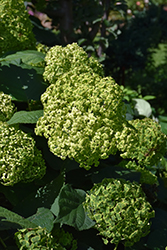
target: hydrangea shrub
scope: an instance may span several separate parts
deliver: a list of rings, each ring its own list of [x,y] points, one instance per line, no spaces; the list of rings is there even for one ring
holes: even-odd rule
[[[0,183],[4,185],[9,185],[11,186],[19,182],[30,182],[38,178],[42,178],[45,174],[46,168],[44,160],[40,151],[36,148],[35,144],[35,140],[30,136],[17,128],[8,126],[8,124],[4,122],[0,122]]]
[[[123,94],[121,89],[111,77],[103,77],[102,69],[99,63],[94,59],[88,58],[86,52],[75,43],[65,46],[53,46],[47,53],[45,58],[46,64],[44,74],[44,78],[48,81],[50,85],[40,98],[44,108],[44,116],[39,119],[36,126],[35,133],[48,139],[48,144],[51,152],[61,158],[66,160],[66,157],[73,159],[79,163],[81,167],[88,169],[93,165],[98,167],[99,159],[107,159],[111,154],[115,154],[118,149],[121,153],[120,156],[125,159],[137,160],[138,164],[136,170],[143,168],[146,173],[145,166],[154,164],[161,158],[165,151],[166,137],[161,131],[159,125],[149,118],[141,120],[129,121],[125,121],[125,113],[123,101]]]
[[[35,49],[36,40],[32,31],[32,26],[28,16],[27,10],[26,12],[24,2],[23,0],[1,0],[0,3],[0,31],[1,29],[0,38],[0,54],[4,53],[8,51],[19,50],[31,49]]]
[[[136,242],[140,240],[140,238],[145,236],[149,233],[150,227],[150,218],[154,218],[154,212],[149,202],[147,202],[145,195],[140,185],[138,183],[122,180],[124,179],[114,179],[103,179],[102,183],[95,184],[91,190],[87,192],[86,199],[84,205],[89,217],[96,222],[95,227],[99,232],[103,239],[105,244],[109,242],[116,244],[116,250],[118,245],[121,241],[125,246],[132,246]]]

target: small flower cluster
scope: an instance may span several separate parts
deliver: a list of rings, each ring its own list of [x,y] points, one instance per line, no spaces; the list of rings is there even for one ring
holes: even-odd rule
[[[161,132],[161,126],[155,121],[149,118],[145,118],[141,120],[137,119],[128,122],[128,125],[124,126],[123,131],[119,131],[116,133],[117,143],[117,147],[120,152],[121,157],[128,160],[128,162],[124,162],[124,167],[137,170],[137,171],[141,172],[142,176],[141,181],[147,183],[154,183],[158,180],[152,173],[145,168],[150,167],[158,163],[158,162],[166,152],[166,135]]]
[[[105,244],[108,244],[109,241],[117,245],[121,242],[126,246],[131,246],[149,233],[150,225],[149,219],[154,217],[154,212],[149,202],[146,201],[145,195],[140,185],[138,183],[122,180],[124,179],[103,179],[102,183],[95,184],[91,190],[87,193],[85,202],[83,204],[87,212],[89,217],[96,222],[95,227],[103,238]]]
[[[30,182],[37,178],[39,179],[43,177],[45,173],[46,169],[44,160],[43,160],[41,152],[36,148],[34,139],[30,136],[17,128],[8,126],[8,124],[4,122],[0,122],[0,183],[4,185],[11,186],[19,182]]]
[[[54,239],[52,235],[45,229],[40,227],[36,227],[38,228],[25,229],[21,229],[17,232],[15,234],[16,243],[20,250],[32,250],[36,249],[49,250],[63,250],[64,248],[60,246],[58,245],[60,244],[54,244]]]
[[[144,166],[152,166],[157,163],[160,159],[165,153],[166,149],[166,135],[161,132],[161,126],[155,121],[149,118],[145,118],[141,120],[138,119],[130,121],[129,122],[130,126],[128,127],[126,126],[122,132],[118,132],[117,135],[118,136],[117,145],[118,149],[122,152],[120,157],[125,158],[136,159],[140,165]]]
[[[0,38],[0,54],[4,53],[8,51],[17,50],[31,49],[35,49],[36,39],[35,41],[34,35],[32,31],[32,26],[30,20],[29,20],[27,11],[25,10],[25,6],[23,1],[21,0],[1,0],[0,3],[0,31],[1,29]]]
[[[14,104],[12,104],[11,100],[11,96],[3,93],[4,92],[0,92],[0,121],[4,121],[3,122],[7,121],[13,116],[14,110]]]
[[[121,130],[125,117],[123,107],[123,94],[119,87],[111,77],[107,77],[103,78],[99,75],[93,72],[93,70],[98,71],[98,67],[91,68],[86,66],[89,71],[82,73],[82,67],[84,71],[84,63],[88,62],[88,58],[80,47],[75,44],[68,45],[63,55],[61,47],[57,46],[52,49],[56,52],[51,59],[51,52],[46,56],[46,60],[50,60],[48,65],[44,74],[51,83],[52,83],[41,97],[41,100],[44,107],[44,116],[39,119],[36,126],[35,133],[40,136],[44,135],[48,140],[48,144],[51,152],[63,159],[67,157],[74,159],[79,163],[81,167],[88,169],[93,165],[98,166],[99,162],[99,159],[106,159],[111,154],[115,154],[117,150],[116,145],[115,132]],[[75,54],[77,47],[79,52]],[[91,59],[93,63],[96,59]],[[99,65],[97,61],[95,65]],[[60,56],[58,53],[60,49]]]
[[[77,248],[77,241],[73,239],[73,235],[67,232],[66,232],[62,229],[57,229],[55,234],[54,237],[45,228],[37,227],[38,228],[25,229],[21,229],[17,232],[15,234],[16,243],[20,250],[32,250],[36,249],[49,250],[67,250],[65,249],[76,250]]]

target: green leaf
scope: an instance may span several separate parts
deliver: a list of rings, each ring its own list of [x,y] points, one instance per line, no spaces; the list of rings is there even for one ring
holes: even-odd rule
[[[159,124],[160,122],[162,132],[167,135],[167,122],[161,122],[160,120]]]
[[[166,242],[167,236],[167,212],[164,210],[159,208],[155,208],[155,217],[156,218],[152,219],[152,230],[148,236],[147,245],[150,249],[157,250],[157,249],[164,250],[167,245],[167,240]]]
[[[37,190],[35,192],[31,192],[28,196],[25,197],[23,201],[19,202],[20,203],[15,206],[14,210],[19,213],[23,213],[24,210],[24,214],[26,217],[30,215],[34,214],[39,207],[44,207],[50,209],[55,199],[58,195],[63,185],[64,181],[64,177],[61,173],[60,175],[49,183],[48,182],[45,186],[41,187]]]
[[[133,100],[135,104],[134,107],[135,115],[139,116],[142,115],[140,116],[150,117],[151,113],[152,115],[152,110],[150,104],[145,100],[137,98],[133,98],[132,100]]]
[[[54,202],[58,202],[59,209],[56,203],[56,207],[59,211],[58,215],[55,221],[55,223],[60,223],[61,225],[66,224],[70,226],[72,226],[79,231],[88,229],[94,226],[95,222],[94,222],[89,218],[84,210],[82,203],[84,202],[86,193],[82,190],[78,189],[73,190],[71,186],[67,184],[61,189],[58,200]],[[56,213],[57,213],[57,210],[54,212],[52,206],[52,212]]]
[[[164,250],[167,244],[167,229],[163,230],[165,229],[158,229],[150,233],[147,243],[147,245],[150,249],[155,250]]]
[[[147,100],[151,100],[156,99],[156,97],[151,95],[147,95],[142,98],[147,101]]]
[[[38,110],[34,111],[21,111],[14,113],[14,114],[11,119],[7,122],[10,125],[20,123],[27,123],[32,124],[36,123],[41,116],[43,116],[43,110]]]
[[[159,121],[166,122],[167,124],[167,116],[160,116],[162,115],[158,116]]]
[[[27,219],[33,223],[35,223],[37,225],[43,227],[41,228],[46,228],[50,233],[53,228],[53,225],[54,217],[52,213],[49,209],[42,207],[40,208],[38,208],[37,213],[27,218]]]
[[[13,64],[18,66],[21,62],[21,61],[26,64],[30,65],[39,63],[43,61],[44,61],[45,55],[41,52],[39,52],[35,50],[27,50],[23,51],[19,51],[14,54],[9,55],[3,58],[0,58],[0,62],[2,66],[5,65]]]
[[[8,94],[12,96],[13,100],[26,102],[29,100],[40,100],[41,94],[45,91],[47,86],[44,84],[42,75],[37,74],[35,70],[33,69],[23,69],[14,65],[10,65],[10,67],[5,66],[1,67],[0,74],[0,80],[1,78],[0,85],[0,91],[2,91],[6,94]]]
[[[59,195],[55,200],[51,207],[51,209],[50,209],[53,214],[57,217],[59,213]]]
[[[15,213],[10,211],[7,209],[0,206],[0,217],[2,217],[1,221],[4,222],[10,222],[18,224],[23,228],[33,228],[37,226],[35,223],[31,222],[27,219],[26,219],[19,215]]]

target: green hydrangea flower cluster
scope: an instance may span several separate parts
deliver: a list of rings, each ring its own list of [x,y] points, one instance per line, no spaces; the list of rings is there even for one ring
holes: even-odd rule
[[[141,176],[141,182],[152,184],[157,182],[157,177],[150,172],[150,171],[145,168],[149,168],[158,163],[166,151],[166,135],[161,132],[161,126],[155,121],[149,118],[145,118],[141,120],[137,119],[135,120],[129,121],[129,125],[124,126],[123,131],[119,131],[116,133],[117,141],[117,147],[120,152],[121,157],[125,159],[132,159],[128,162],[124,161],[122,166],[139,171],[142,175]]]
[[[40,227],[36,227],[38,228],[26,229],[21,229],[17,232],[15,234],[16,243],[20,250],[33,250],[37,249],[44,250],[63,250],[65,249],[58,245],[60,244],[54,244],[54,239],[52,235],[45,229]]]
[[[36,47],[37,51],[42,52],[44,54],[45,54],[49,51],[49,47],[46,45],[39,43],[38,43]]]
[[[66,232],[62,229],[60,229],[56,230],[56,235],[52,236],[52,234],[48,232],[45,228],[37,227],[38,228],[26,229],[21,229],[17,232],[15,234],[16,243],[20,250],[33,250],[37,249],[44,250],[67,250],[65,249],[76,250],[77,248],[77,241],[73,239],[73,235],[67,232]]]
[[[71,43],[73,44],[69,44],[65,47],[59,46],[55,46],[50,49],[45,57],[46,65],[45,71],[43,75],[45,80],[48,80],[50,84],[55,84],[58,79],[64,74],[69,72],[69,71],[73,72],[74,75],[78,75],[85,72],[96,73],[99,75],[103,76],[104,75],[102,65],[98,63],[98,61],[92,57],[88,58],[87,54],[82,48],[77,45],[77,43]]]
[[[55,83],[50,85],[41,97],[41,100],[44,107],[44,116],[39,119],[36,125],[35,133],[40,136],[44,135],[48,140],[48,144],[51,152],[63,159],[67,157],[74,159],[81,165],[79,166],[88,169],[93,165],[98,166],[99,162],[99,159],[106,159],[109,155],[114,154],[117,152],[115,133],[122,129],[122,124],[125,118],[122,99],[123,95],[119,87],[111,77],[103,78],[96,74],[88,72],[79,75],[70,71],[69,73],[61,76]]]
[[[36,39],[35,41],[34,35],[32,31],[32,26],[28,16],[27,10],[26,12],[24,2],[23,0],[1,0],[0,3],[0,19],[1,17],[0,26],[0,31],[1,29],[0,38],[0,54],[4,53],[8,51],[16,50],[35,49]]]
[[[2,92],[0,92],[0,121],[4,121],[3,122],[7,121],[12,117],[15,110],[14,109],[14,105],[11,101],[11,99],[12,99],[10,95],[5,94]]]
[[[31,182],[35,179],[39,179],[43,177],[45,173],[46,169],[45,163],[43,159],[40,151],[36,148],[34,139],[30,136],[17,128],[8,126],[8,124],[0,121],[0,183],[4,185],[10,186],[15,184],[19,182]]]
[[[122,152],[120,157],[125,158],[136,159],[139,164],[143,166],[152,166],[158,162],[166,152],[166,139],[167,139],[166,135],[161,132],[161,126],[155,121],[149,118],[145,118],[141,120],[137,119],[128,122],[130,123],[131,127],[124,126],[124,130],[121,132],[118,131],[116,137],[117,135],[117,145],[118,149]]]
[[[91,190],[87,193],[85,202],[84,203],[85,210],[87,211],[89,217],[96,222],[95,227],[99,232],[103,239],[105,244],[108,244],[109,241],[117,246],[114,248],[117,249],[117,247],[120,242],[127,246],[131,246],[149,233],[150,225],[149,219],[154,217],[154,212],[149,202],[146,201],[145,195],[140,185],[138,183],[122,180],[124,179],[103,179],[102,183],[95,184]]]

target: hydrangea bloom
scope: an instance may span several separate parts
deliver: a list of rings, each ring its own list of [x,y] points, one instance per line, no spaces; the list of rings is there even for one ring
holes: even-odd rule
[[[157,177],[153,173],[148,170],[154,165],[158,163],[158,162],[166,152],[166,135],[161,132],[161,126],[155,121],[149,118],[145,118],[141,120],[138,119],[130,121],[125,125],[123,130],[116,133],[117,143],[117,147],[120,152],[121,157],[129,161],[124,161],[120,164],[121,166],[141,172],[141,182],[143,183],[153,184],[157,182]]]
[[[36,228],[28,229],[21,229],[17,232],[15,234],[16,243],[20,250],[24,249],[25,250],[32,250],[36,249],[49,250],[64,250],[68,249],[75,250],[77,249],[77,241],[73,239],[73,235],[67,232],[66,232],[62,229],[60,229],[54,230],[54,238],[45,228],[37,227]]]
[[[50,250],[56,250],[58,249],[61,250],[65,249],[58,244],[54,244],[54,240],[53,236],[44,228],[38,227],[37,228],[27,229],[21,229],[17,232],[15,234],[16,243],[20,250],[31,250],[35,249]]]
[[[44,135],[48,140],[48,144],[51,152],[63,159],[67,157],[74,159],[83,167],[87,169],[92,165],[98,166],[99,162],[99,159],[106,159],[111,154],[115,154],[117,150],[116,143],[115,133],[122,129],[122,124],[125,120],[122,100],[123,96],[122,92],[119,87],[111,77],[102,78],[97,74],[89,72],[78,75],[71,71],[67,74],[63,74],[55,83],[50,85],[42,96],[41,98],[44,108],[44,116],[39,119],[36,126],[35,133],[38,135]]]
[[[117,145],[118,149],[122,152],[121,157],[127,159],[125,158],[135,159],[142,166],[152,166],[158,162],[166,152],[166,135],[161,132],[161,126],[155,121],[149,118],[145,118],[141,120],[138,119],[130,121],[129,122],[130,126],[124,126],[124,128],[122,132],[118,131],[116,135],[117,139]]]
[[[0,92],[0,121],[5,121],[9,120],[12,116],[14,112],[14,104],[12,104],[11,100],[11,96],[3,93],[4,92]]]
[[[150,218],[154,217],[154,212],[149,202],[147,202],[144,192],[143,192],[141,187],[138,183],[122,180],[124,179],[103,179],[102,183],[95,184],[91,190],[87,193],[86,198],[84,205],[89,217],[96,222],[95,227],[103,238],[105,245],[109,241],[117,246],[121,242],[126,246],[130,246],[139,241],[141,237],[145,236],[149,233],[150,225]]]
[[[35,47],[36,41],[32,32],[32,26],[28,16],[28,14],[25,8],[24,2],[21,0],[1,0],[0,3],[0,31],[1,29],[0,38],[0,54],[1,54],[8,51],[17,50],[31,49],[35,49]]]
[[[9,127],[5,122],[0,122],[0,183],[4,185],[13,185],[19,182],[30,182],[38,178],[40,179],[44,176],[46,169],[44,160],[43,160],[41,152],[36,148],[34,139],[22,131],[14,127]]]
[[[55,46],[50,49],[47,54],[45,58],[46,64],[47,65],[45,69],[44,75],[44,79],[49,81],[50,84],[55,83],[58,78],[62,75],[71,71],[75,74],[80,74],[86,72],[96,73],[102,76],[103,76],[103,70],[102,66],[97,60],[92,57],[88,58],[87,54],[82,48],[77,45],[77,43],[72,43],[74,44],[69,44],[65,47],[59,46]]]

